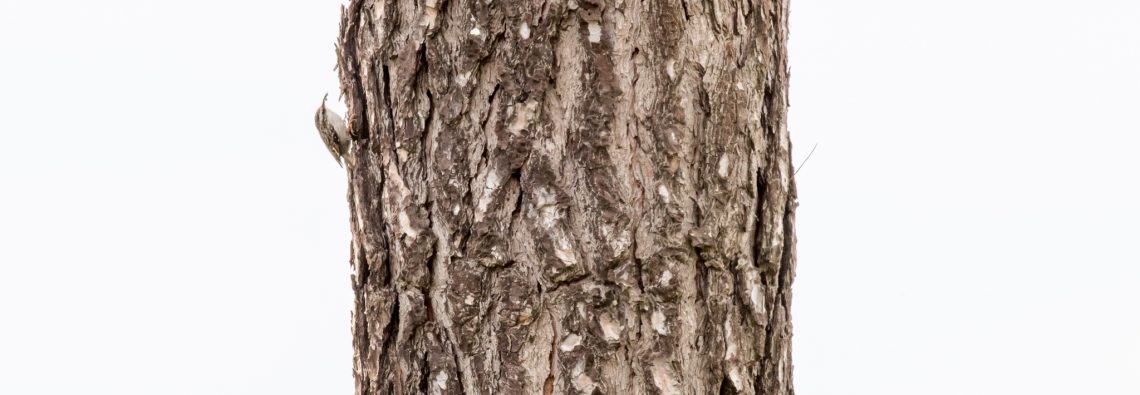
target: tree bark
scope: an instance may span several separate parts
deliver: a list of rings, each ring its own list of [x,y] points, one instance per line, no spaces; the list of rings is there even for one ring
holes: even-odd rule
[[[788,71],[786,52],[788,0],[415,0],[354,0],[344,9],[338,45],[338,66],[353,146],[347,158],[352,233],[354,373],[357,394],[792,394],[790,302],[795,263],[794,213],[796,198],[786,120]]]

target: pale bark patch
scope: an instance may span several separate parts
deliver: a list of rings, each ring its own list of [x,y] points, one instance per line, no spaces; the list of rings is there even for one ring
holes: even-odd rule
[[[501,178],[497,171],[491,170],[486,175],[484,187],[476,207],[476,222],[481,221],[483,215],[487,210],[490,203],[494,196],[495,191],[501,186]]]
[[[541,224],[543,228],[550,229],[554,227],[561,218],[561,213],[557,206],[556,195],[548,189],[544,188],[538,188],[535,192],[535,205],[539,208],[541,217]]]
[[[662,395],[670,395],[679,394],[677,379],[674,376],[672,370],[668,367],[666,362],[662,361],[655,361],[651,368],[652,379],[654,384]]]
[[[604,313],[598,316],[598,323],[603,335],[603,339],[610,342],[615,342],[620,340],[621,333],[624,327],[620,322],[614,320],[610,314]]]
[[[420,233],[411,223],[410,217],[408,215],[406,211],[401,211],[398,215],[398,222],[401,232],[405,235],[414,240]]]
[[[437,8],[438,6],[438,0],[427,0],[425,4],[424,13],[422,20],[421,18],[420,26],[426,27],[430,29],[430,28],[434,28],[438,12]]]
[[[585,360],[579,360],[572,371],[573,379],[573,384],[576,389],[580,391],[580,393],[589,394],[596,388],[596,384],[589,376],[584,373],[585,365]]]
[[[520,106],[514,106],[513,108],[515,113],[514,118],[508,130],[513,134],[519,134],[531,121],[535,113],[538,103],[537,101],[531,100]]]
[[[435,380],[434,380],[436,388],[440,390],[448,390],[448,385],[447,383],[448,379],[448,375],[446,371],[440,371],[436,376]]]
[[[600,25],[596,22],[591,22],[587,25],[588,33],[588,40],[592,43],[597,43],[601,42],[602,30]]]
[[[668,335],[668,329],[665,314],[659,310],[655,310],[652,314],[651,319],[651,323],[653,328],[658,334],[663,335]]]
[[[555,256],[567,266],[571,266],[578,263],[577,255],[572,243],[571,242],[561,229],[556,229],[554,234],[550,235],[553,239],[555,247]]]
[[[576,348],[581,344],[581,337],[575,334],[568,334],[563,340],[560,345],[560,350],[564,352],[568,352],[572,351]]]
[[[471,71],[466,71],[456,75],[455,82],[460,87],[464,87],[467,85],[471,75]]]

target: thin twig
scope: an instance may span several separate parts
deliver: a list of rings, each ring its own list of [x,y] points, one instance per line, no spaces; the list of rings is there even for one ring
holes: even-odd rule
[[[809,153],[801,163],[799,166],[797,166],[793,174],[793,176],[797,174],[804,165],[809,160],[811,156],[819,145],[818,141],[817,143],[813,145],[812,149],[809,152]]]

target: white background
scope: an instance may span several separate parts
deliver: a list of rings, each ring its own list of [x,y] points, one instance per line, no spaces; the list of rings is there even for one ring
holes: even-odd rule
[[[820,146],[799,174],[799,270],[794,288],[795,374],[799,394],[1140,394],[1140,281],[1137,135],[1140,124],[1140,3],[1122,0],[792,1],[790,126],[800,160],[815,142]],[[348,231],[343,174],[318,141],[311,116],[323,93],[337,94],[333,48],[341,1],[0,1],[0,394],[348,394],[352,391],[349,322]]]

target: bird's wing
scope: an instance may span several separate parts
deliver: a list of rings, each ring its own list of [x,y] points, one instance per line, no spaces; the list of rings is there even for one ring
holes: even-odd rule
[[[330,110],[326,108],[326,117],[331,124],[333,125],[334,129],[341,138],[347,140],[346,124],[343,118],[338,114],[334,111]]]

